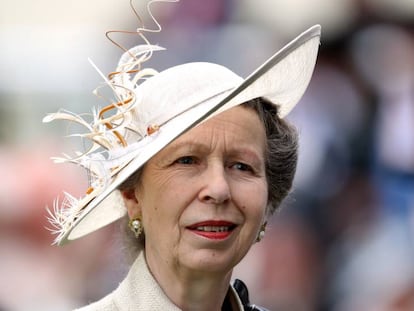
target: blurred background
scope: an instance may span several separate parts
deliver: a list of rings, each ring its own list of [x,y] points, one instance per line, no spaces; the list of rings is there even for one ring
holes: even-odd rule
[[[155,4],[153,10],[164,29],[162,33],[148,35],[151,42],[166,47],[169,51],[156,54],[148,65],[160,70],[182,62],[207,61],[223,64],[242,76],[247,75],[292,38],[311,25],[322,24],[322,41],[317,67],[309,88],[300,104],[288,118],[297,125],[301,136],[300,160],[294,189],[281,212],[273,217],[263,241],[255,246],[233,273],[249,285],[252,301],[271,310],[298,311],[414,311],[414,2],[410,0],[182,0],[176,4]],[[91,91],[103,81],[86,59],[90,57],[105,74],[114,69],[121,52],[104,37],[105,31],[112,29],[134,30],[138,24],[126,0],[58,1],[54,0],[22,1],[2,0],[0,14],[0,171],[0,311],[36,310],[69,310],[100,298],[115,288],[125,272],[115,224],[62,248],[51,246],[53,238],[47,229],[45,205],[51,207],[54,199],[65,191],[80,196],[86,189],[86,176],[76,168],[52,164],[49,158],[72,148],[71,141],[63,138],[68,129],[64,123],[41,124],[42,117],[61,108],[76,112],[90,112],[93,106],[105,104],[96,99]],[[118,36],[128,47],[142,42],[135,36]],[[136,0],[137,6],[145,18],[145,0]]]

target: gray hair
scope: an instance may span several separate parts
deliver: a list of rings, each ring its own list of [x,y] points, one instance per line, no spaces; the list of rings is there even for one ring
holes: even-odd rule
[[[296,128],[284,119],[278,118],[278,110],[276,106],[264,98],[257,98],[243,104],[243,106],[249,107],[255,110],[258,114],[263,123],[265,129],[267,146],[265,161],[266,169],[266,176],[268,184],[268,212],[271,216],[280,206],[282,201],[288,194],[291,188],[296,170],[298,158],[298,134]]]

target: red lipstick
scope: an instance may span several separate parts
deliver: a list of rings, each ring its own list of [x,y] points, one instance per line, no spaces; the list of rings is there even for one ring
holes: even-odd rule
[[[219,220],[209,220],[207,221],[199,222],[187,227],[191,231],[196,234],[203,237],[214,240],[223,240],[230,236],[232,232],[237,225],[231,222]]]

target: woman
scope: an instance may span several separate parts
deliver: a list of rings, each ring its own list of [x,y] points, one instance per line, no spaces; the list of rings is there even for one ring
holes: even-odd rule
[[[282,120],[274,121],[276,109],[260,98],[224,112],[182,135],[149,160],[143,168],[133,175],[120,187],[130,219],[137,219],[141,221],[145,237],[140,240],[149,269],[168,297],[184,310],[220,310],[228,291],[232,268],[243,258],[252,244],[260,239],[268,216],[281,198],[285,196],[291,183],[296,162],[297,133]],[[270,204],[267,177],[271,174],[283,177],[272,181],[278,193],[273,193],[274,204]],[[275,159],[285,164],[281,167],[269,166]],[[274,149],[275,153],[270,153],[268,149]],[[227,310],[239,310],[235,307]]]
[[[114,292],[81,310],[262,310],[249,303],[247,289],[241,281],[229,286],[233,268],[246,254],[252,245],[263,238],[267,221],[290,190],[297,160],[297,133],[283,118],[299,100],[308,85],[314,66],[319,43],[320,27],[315,25],[287,45],[247,78],[243,79],[224,67],[208,63],[191,63],[173,67],[159,73],[148,69],[140,69],[141,65],[158,47],[150,45],[135,47],[124,54],[115,73],[110,74],[107,82],[119,100],[94,115],[90,124],[78,116],[62,112],[50,115],[44,120],[64,119],[83,124],[89,131],[81,136],[92,141],[91,149],[56,161],[73,162],[87,169],[90,175],[90,186],[84,198],[77,200],[68,194],[62,205],[56,204],[50,219],[58,234],[55,243],[61,245],[90,233],[120,218],[128,218],[134,262],[126,278]]]

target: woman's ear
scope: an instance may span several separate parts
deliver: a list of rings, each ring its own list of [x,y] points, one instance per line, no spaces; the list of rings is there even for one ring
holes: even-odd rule
[[[141,214],[141,210],[138,203],[138,200],[135,193],[135,189],[131,188],[133,189],[123,190],[121,192],[122,196],[130,219],[134,219],[140,216]]]

